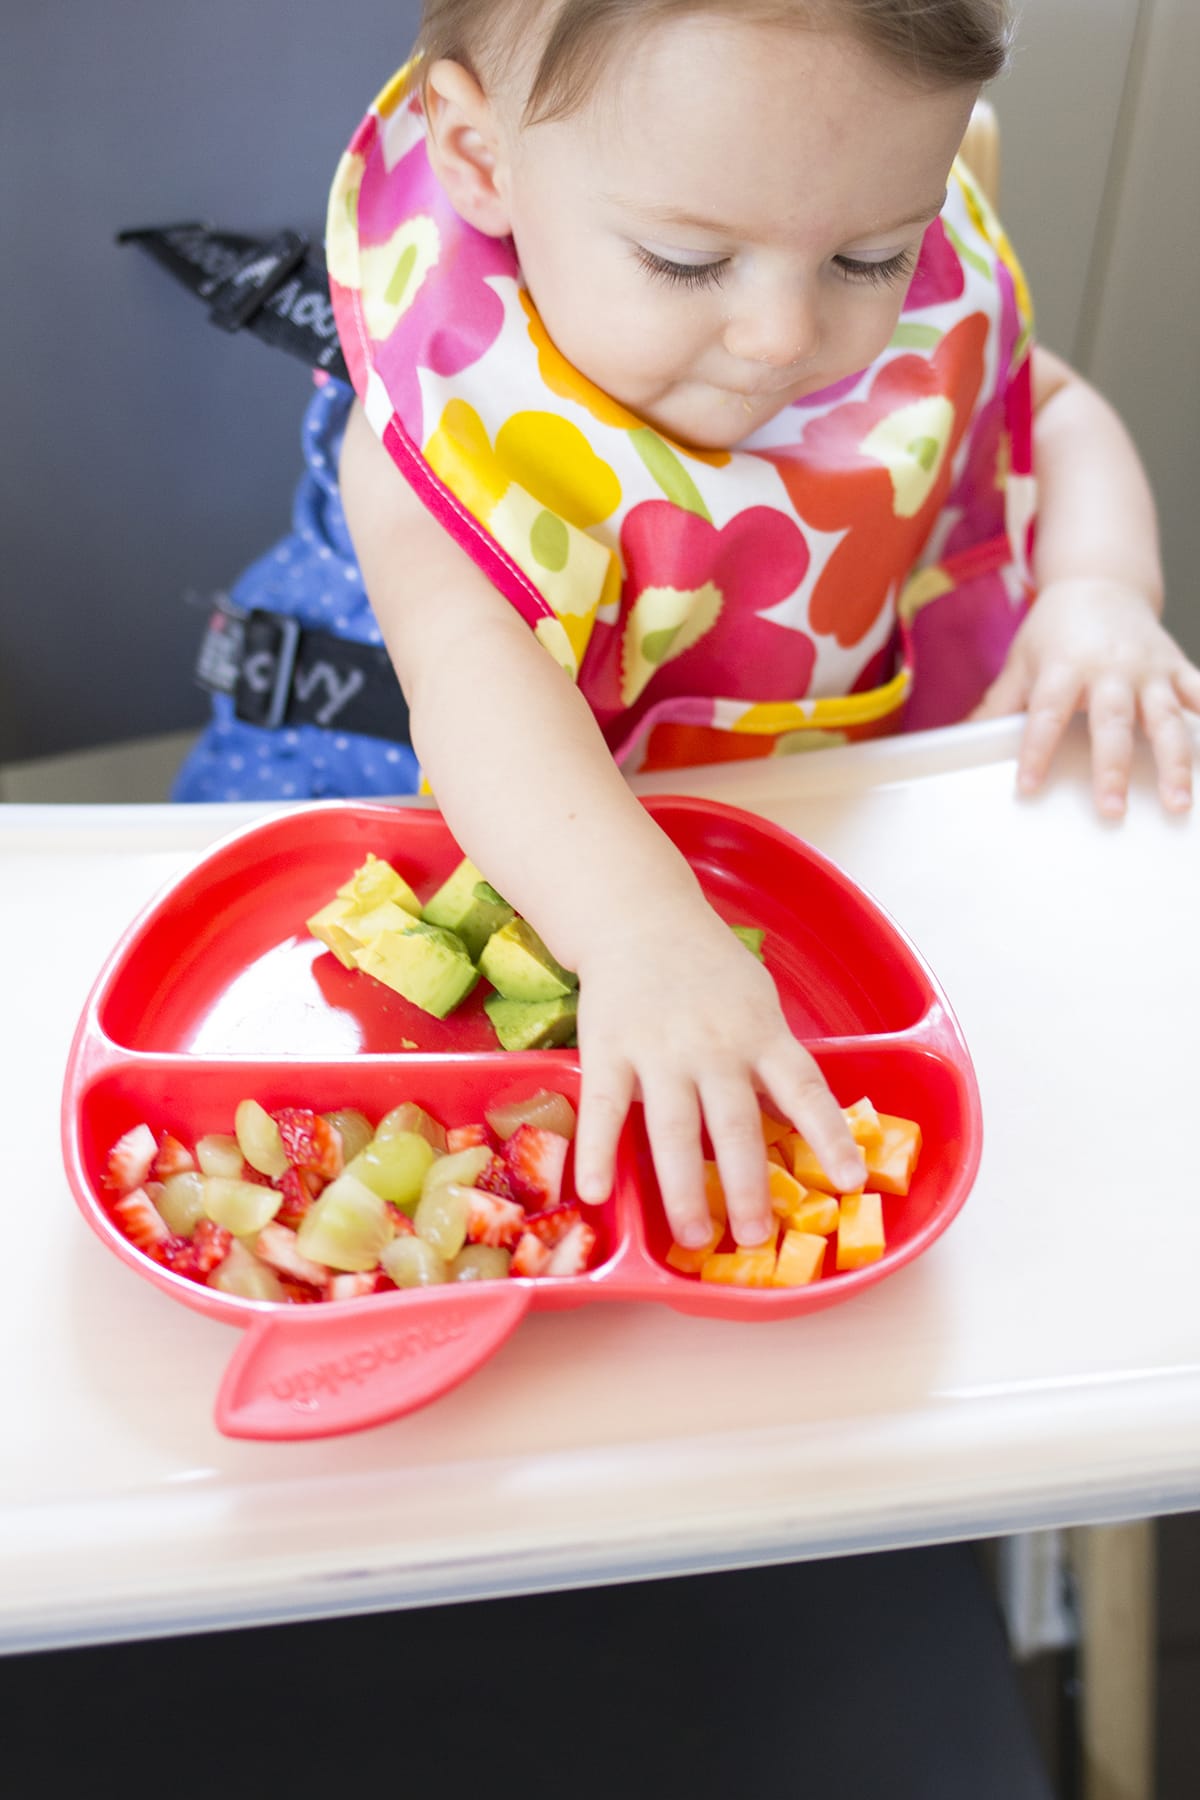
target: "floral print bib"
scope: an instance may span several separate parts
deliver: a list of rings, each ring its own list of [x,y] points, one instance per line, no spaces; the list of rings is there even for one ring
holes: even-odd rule
[[[582,689],[614,754],[628,770],[758,756],[964,717],[996,674],[1030,598],[1029,556],[1033,524],[1031,318],[1025,282],[1002,230],[964,167],[955,165],[943,214],[929,226],[894,339],[875,365],[787,408],[732,451],[698,451],[669,440],[591,384],[556,351],[523,285],[511,240],[485,237],[455,214],[427,160],[422,106],[402,69],[372,106],[340,163],[330,198],[326,244],[331,292],[346,362],[370,422],[413,487]]]

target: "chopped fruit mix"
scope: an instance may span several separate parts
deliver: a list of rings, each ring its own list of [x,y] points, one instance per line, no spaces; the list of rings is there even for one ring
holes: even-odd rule
[[[579,980],[560,965],[532,927],[492,888],[475,865],[465,858],[424,905],[408,882],[387,862],[369,853],[364,863],[338,889],[335,896],[306,921],[307,928],[346,968],[369,974],[433,1016],[443,1018],[468,997],[482,977],[492,988],[483,1005],[503,1050],[528,1050],[575,1044]],[[735,924],[731,928],[756,958],[763,959],[763,930]]]
[[[768,1190],[777,1224],[771,1238],[763,1245],[739,1246],[727,1238],[726,1202],[715,1162],[705,1163],[706,1194],[713,1230],[708,1244],[692,1249],[672,1243],[665,1261],[678,1272],[723,1285],[770,1288],[804,1286],[830,1273],[854,1270],[879,1260],[887,1248],[881,1194],[906,1195],[921,1149],[922,1133],[915,1121],[879,1112],[865,1097],[843,1112],[866,1162],[869,1190],[840,1194],[805,1140],[784,1123],[762,1114],[763,1139],[768,1148]],[[831,1269],[827,1245],[834,1244]]]
[[[597,1237],[576,1206],[563,1197],[575,1112],[565,1096],[544,1090],[485,1109],[484,1118],[448,1129],[415,1103],[398,1104],[374,1126],[353,1108],[322,1114],[296,1106],[270,1111],[251,1098],[238,1103],[233,1134],[205,1133],[191,1151],[178,1136],[140,1123],[124,1133],[109,1153],[105,1178],[114,1222],[137,1249],[174,1272],[223,1292],[258,1300],[299,1303],[347,1299],[398,1288],[514,1276],[571,1276],[589,1268]]]

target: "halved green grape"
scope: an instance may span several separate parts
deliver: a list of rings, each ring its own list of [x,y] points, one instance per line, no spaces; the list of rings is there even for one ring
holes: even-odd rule
[[[413,1221],[417,1236],[433,1246],[446,1262],[451,1261],[464,1246],[469,1208],[469,1189],[452,1183],[438,1186],[423,1194],[416,1208]]]
[[[218,1176],[208,1176],[205,1180],[203,1201],[205,1214],[216,1223],[224,1226],[236,1237],[243,1237],[258,1231],[274,1217],[282,1205],[283,1195],[276,1189],[256,1183]]]
[[[492,1152],[485,1146],[471,1146],[461,1151],[438,1158],[431,1164],[424,1178],[421,1193],[423,1198],[438,1188],[452,1184],[471,1187],[491,1162]]]
[[[339,1132],[342,1143],[344,1163],[348,1163],[371,1142],[374,1132],[369,1120],[362,1112],[351,1108],[329,1111],[322,1116]]]
[[[394,1239],[384,1250],[381,1260],[385,1271],[398,1288],[407,1288],[444,1283],[448,1278],[447,1263],[423,1237],[402,1236]]]
[[[229,1134],[209,1133],[200,1137],[195,1144],[195,1156],[199,1168],[204,1175],[217,1177],[238,1178],[242,1177],[245,1159],[235,1137]]]
[[[506,1250],[482,1244],[466,1244],[449,1263],[449,1278],[453,1281],[472,1281],[507,1277],[512,1255]]]
[[[346,1273],[374,1269],[395,1231],[385,1201],[349,1170],[345,1170],[327,1186],[306,1213],[297,1231],[297,1247],[303,1256]]]
[[[376,1127],[375,1138],[392,1136],[404,1132],[415,1132],[427,1138],[439,1155],[446,1151],[446,1134],[444,1126],[416,1103],[405,1102],[388,1111]]]
[[[282,1176],[289,1165],[279,1127],[257,1100],[247,1098],[238,1103],[235,1113],[235,1136],[246,1162],[257,1171],[273,1179]]]
[[[169,1177],[154,1195],[155,1206],[174,1234],[190,1238],[196,1225],[205,1215],[204,1193],[206,1178],[198,1170],[180,1172]]]
[[[350,1165],[353,1173],[382,1198],[407,1210],[415,1206],[421,1195],[423,1181],[436,1156],[436,1152],[426,1137],[411,1131],[381,1138],[375,1137],[368,1146],[357,1154]]]

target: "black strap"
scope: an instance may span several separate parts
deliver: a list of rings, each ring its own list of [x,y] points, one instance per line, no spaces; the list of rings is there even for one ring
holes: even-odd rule
[[[208,302],[211,322],[230,332],[246,329],[263,341],[295,355],[310,366],[346,380],[348,375],[338,338],[323,255],[302,234],[285,230],[269,241],[212,229],[195,222],[170,226],[130,229],[118,234],[117,243],[132,243],[146,251],[196,296]]]
[[[242,614],[225,603],[213,612],[195,669],[198,680],[209,689],[233,694],[235,715],[247,723],[268,729],[309,724],[407,743],[409,739],[408,709],[386,649],[301,626],[294,618],[260,609]]]

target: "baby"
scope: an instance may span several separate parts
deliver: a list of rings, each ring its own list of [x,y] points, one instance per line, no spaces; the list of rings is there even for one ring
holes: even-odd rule
[[[640,808],[620,771],[765,753],[819,740],[1026,709],[1018,781],[1036,788],[1074,711],[1087,709],[1100,810],[1123,810],[1137,723],[1151,740],[1165,806],[1191,804],[1190,710],[1200,710],[1200,677],[1163,629],[1154,508],[1134,449],[1110,407],[1062,363],[1032,343],[1024,283],[1002,231],[954,158],[981,84],[1002,69],[1008,44],[1004,0],[788,0],[735,6],[650,0],[437,0],[427,6],[417,61],[380,96],[343,161],[330,203],[330,284],[355,391],[340,453],[340,497],[356,563],[346,576],[382,632],[409,705],[413,750],[461,846],[580,977],[577,1185],[583,1199],[605,1199],[629,1102],[641,1098],[667,1217],[682,1244],[707,1238],[700,1129],[708,1130],[739,1242],[760,1242],[770,1230],[758,1097],[798,1126],[843,1188],[861,1184],[862,1159],[813,1060],[787,1029],[771,979],[710,909],[687,864]]]

